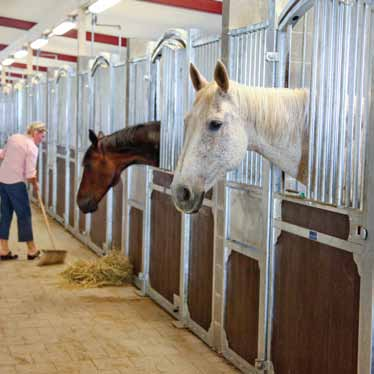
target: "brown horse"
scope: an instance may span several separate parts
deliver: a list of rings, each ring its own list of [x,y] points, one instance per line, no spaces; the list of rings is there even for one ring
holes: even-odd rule
[[[131,165],[138,164],[158,166],[159,162],[160,126],[160,122],[148,122],[150,123],[141,124],[118,131],[110,135],[106,136],[99,132],[98,136],[91,130],[89,130],[89,138],[92,144],[87,150],[82,163],[84,169],[82,178],[77,195],[77,202],[80,209],[83,213],[88,213],[93,212],[98,209],[98,204],[110,188],[114,186],[119,182],[121,173],[124,169]]]

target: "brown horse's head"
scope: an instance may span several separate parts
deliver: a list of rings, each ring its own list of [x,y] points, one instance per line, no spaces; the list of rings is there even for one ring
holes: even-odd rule
[[[121,173],[124,169],[133,164],[143,164],[157,166],[159,158],[159,142],[160,122],[149,122],[147,125],[143,124],[124,129],[105,137],[101,132],[97,136],[94,131],[89,130],[89,138],[92,144],[88,149],[83,159],[83,173],[77,196],[77,203],[80,209],[84,213],[90,213],[96,211],[99,203],[109,189],[117,184],[120,180]]]
[[[100,141],[104,135],[100,132],[97,137],[94,131],[89,130],[89,138],[92,144],[88,149],[83,159],[83,173],[77,197],[77,202],[79,207],[84,213],[88,213],[96,211],[99,203],[109,189],[111,187],[117,184],[120,178],[119,164],[115,157],[110,153],[105,152]]]

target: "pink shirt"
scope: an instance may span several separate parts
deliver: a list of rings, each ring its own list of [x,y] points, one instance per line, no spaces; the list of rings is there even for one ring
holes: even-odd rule
[[[3,160],[0,167],[0,183],[11,184],[25,181],[25,180],[36,176],[36,166],[38,154],[38,148],[35,144],[32,138],[27,135],[19,134],[14,134],[9,138],[5,147],[0,153],[0,156]]]

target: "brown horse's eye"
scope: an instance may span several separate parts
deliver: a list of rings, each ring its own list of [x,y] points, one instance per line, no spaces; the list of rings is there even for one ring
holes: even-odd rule
[[[210,131],[218,131],[223,124],[222,122],[215,120],[211,121],[210,120],[208,127]]]

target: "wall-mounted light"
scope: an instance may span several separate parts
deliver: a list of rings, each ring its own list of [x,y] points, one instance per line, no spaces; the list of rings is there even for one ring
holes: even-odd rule
[[[44,36],[40,38],[31,43],[30,47],[33,49],[40,49],[46,45],[48,44],[48,37]]]
[[[76,27],[76,21],[74,17],[69,17],[69,18],[61,23],[53,29],[53,34],[56,35],[63,35],[67,32],[71,30]]]
[[[122,0],[99,0],[89,6],[88,10],[92,13],[100,13],[109,8],[115,5],[121,1]]]
[[[3,59],[2,65],[7,66],[11,65],[15,61],[13,57],[14,56],[11,56],[9,57],[4,60]]]
[[[27,56],[28,55],[28,51],[26,47],[24,47],[21,49],[16,52],[15,51],[14,57],[17,59],[21,59]]]

